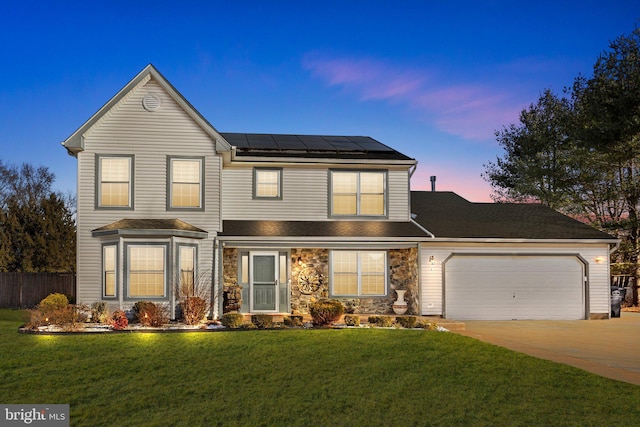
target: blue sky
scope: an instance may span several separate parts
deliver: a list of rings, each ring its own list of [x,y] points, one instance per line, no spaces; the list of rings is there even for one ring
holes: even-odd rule
[[[618,36],[629,33],[640,21],[640,1],[403,1],[160,1],[20,1],[4,2],[0,16],[0,157],[6,163],[28,162],[48,167],[56,174],[56,190],[76,193],[76,161],[59,145],[150,62],[221,132],[351,135],[368,135],[418,160],[418,169],[412,180],[412,189],[430,189],[429,175],[437,175],[437,190],[454,191],[473,201],[489,201],[490,187],[480,176],[486,163],[501,155],[493,131],[516,121],[520,110],[536,100],[545,87],[559,92],[580,74],[589,75],[598,56]]]

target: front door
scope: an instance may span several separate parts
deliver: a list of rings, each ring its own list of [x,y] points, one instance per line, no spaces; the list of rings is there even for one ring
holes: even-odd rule
[[[278,252],[251,252],[250,257],[251,261],[250,265],[251,277],[250,288],[251,286],[251,312],[278,312],[278,279],[279,275],[278,270],[279,265],[278,260],[279,255]]]

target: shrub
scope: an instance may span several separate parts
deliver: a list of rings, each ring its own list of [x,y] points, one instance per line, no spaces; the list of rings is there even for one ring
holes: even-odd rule
[[[412,328],[416,327],[417,320],[415,316],[407,316],[405,317],[396,317],[396,323],[402,327],[405,328]]]
[[[91,307],[91,317],[93,321],[99,323],[104,324],[109,321],[109,304],[105,301],[100,301],[92,304]]]
[[[251,323],[255,325],[257,328],[264,329],[273,327],[273,317],[269,315],[261,314],[257,315],[252,315],[251,318]]]
[[[346,314],[344,317],[344,322],[346,326],[359,326],[360,324],[360,318],[358,315],[350,314]]]
[[[432,330],[437,330],[438,326],[439,325],[435,322],[429,322],[419,321],[421,322],[417,322],[416,327],[431,331]]]
[[[125,312],[121,310],[117,310],[112,313],[111,318],[111,324],[113,329],[116,330],[121,330],[125,329],[128,325],[128,320]]]
[[[299,315],[292,315],[290,316],[285,316],[284,318],[284,322],[285,326],[292,327],[304,327],[303,316]]]
[[[135,303],[132,310],[138,322],[145,326],[157,327],[167,323],[169,319],[169,314],[166,306],[154,303],[150,301],[140,301]]]
[[[313,321],[313,325],[329,325],[335,323],[344,312],[344,307],[341,302],[334,300],[321,300],[310,304],[309,308]]]
[[[392,325],[392,318],[389,316],[369,316],[368,319],[368,323],[379,327],[391,327]]]
[[[208,310],[208,306],[207,301],[200,297],[188,297],[180,302],[180,306],[182,310],[184,322],[189,325],[193,325],[197,324],[203,320]]]
[[[239,313],[225,313],[221,318],[221,324],[228,328],[234,329],[239,328],[243,325],[244,321],[244,316]]]
[[[53,293],[41,300],[37,307],[42,313],[46,317],[51,317],[49,314],[62,309],[66,307],[69,303],[68,299],[65,295],[58,293]]]

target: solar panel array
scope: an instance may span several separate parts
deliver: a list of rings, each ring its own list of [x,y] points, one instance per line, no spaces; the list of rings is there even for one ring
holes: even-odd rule
[[[351,157],[355,156],[388,158],[397,159],[409,159],[408,157],[370,137],[356,136],[332,136],[310,135],[226,133],[220,133],[231,145],[236,147],[237,153],[241,155],[263,155],[267,156],[280,155],[290,156],[295,155],[307,156],[320,155],[324,157],[328,155]]]

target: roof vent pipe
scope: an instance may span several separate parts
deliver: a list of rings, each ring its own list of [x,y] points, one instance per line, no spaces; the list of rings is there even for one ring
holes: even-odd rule
[[[431,187],[431,191],[434,192],[436,191],[436,176],[430,176]]]

